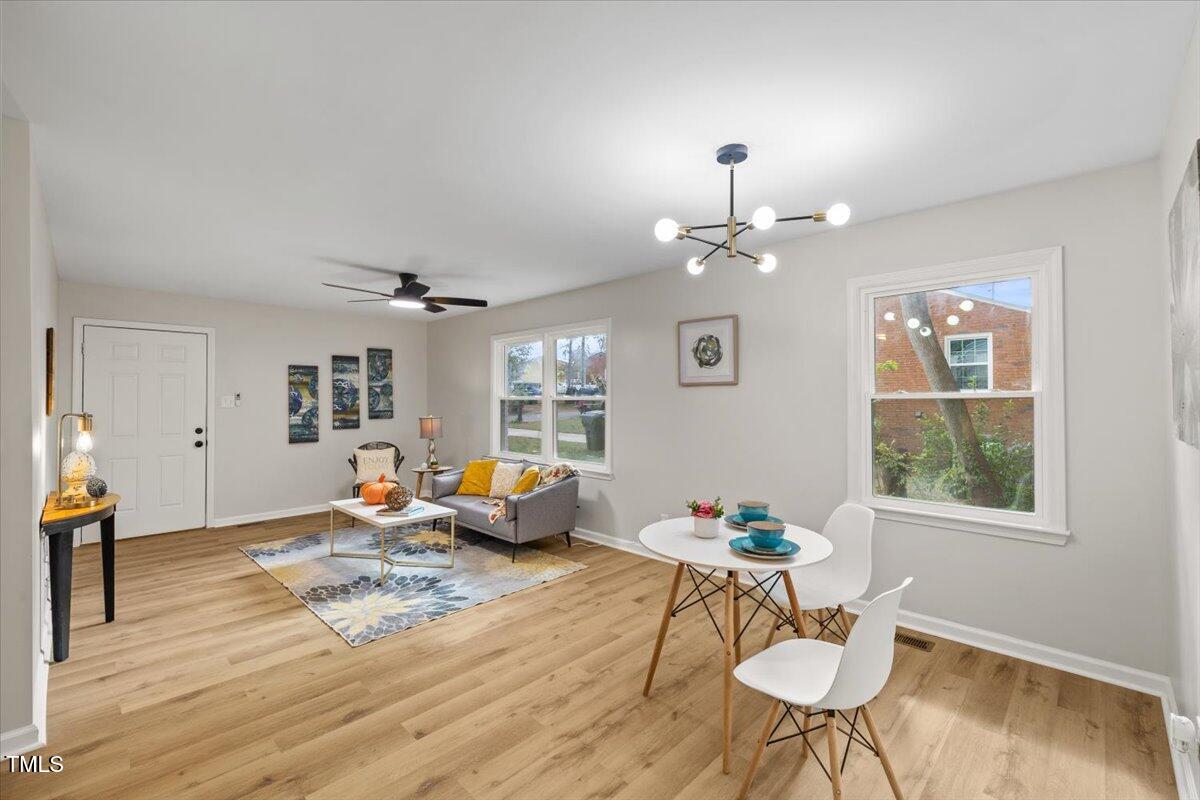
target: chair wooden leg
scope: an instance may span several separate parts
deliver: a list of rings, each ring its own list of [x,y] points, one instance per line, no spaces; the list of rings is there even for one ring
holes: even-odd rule
[[[780,704],[779,700],[773,699],[766,717],[757,746],[738,794],[738,800],[745,800],[764,751],[767,745]]]
[[[832,795],[835,800],[841,800],[842,792],[841,773],[838,758],[838,750],[836,736],[836,711],[827,711],[825,716],[826,726],[826,737],[828,746],[829,768],[832,786]]]
[[[643,695],[648,696],[666,637],[677,594],[685,568],[684,563],[679,563],[676,568],[664,611],[643,690]]]
[[[789,571],[783,571],[783,579],[791,610],[797,625],[797,631],[801,638],[810,638],[804,616],[800,608],[792,579]]]
[[[738,592],[738,572],[733,572],[734,592],[734,616],[735,644],[735,659],[736,663],[740,664],[742,660],[742,653],[740,635],[742,626],[741,622],[740,599]]]
[[[882,765],[893,793],[896,800],[903,800],[903,794],[897,779],[870,711],[867,706],[863,705],[861,710],[869,732],[873,745],[878,753]]]
[[[764,650],[770,647],[777,631],[777,623],[774,623],[770,626],[768,635],[764,646]]]
[[[838,604],[837,610],[840,621],[848,637],[850,630],[850,624],[848,617],[842,604]]]

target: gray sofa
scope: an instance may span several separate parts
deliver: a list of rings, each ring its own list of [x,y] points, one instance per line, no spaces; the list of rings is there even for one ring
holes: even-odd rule
[[[461,468],[433,476],[432,498],[435,503],[458,511],[456,523],[513,544],[513,562],[516,555],[517,545],[557,534],[565,534],[568,546],[571,546],[570,533],[574,529],[578,504],[579,477],[569,477],[557,483],[520,495],[509,495],[505,500],[506,514],[490,524],[488,517],[496,506],[486,504],[480,496],[455,494],[461,484],[463,473]],[[521,462],[523,467],[534,466],[531,462]]]

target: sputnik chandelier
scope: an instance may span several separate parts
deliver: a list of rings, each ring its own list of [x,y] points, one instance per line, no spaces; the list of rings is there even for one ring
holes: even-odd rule
[[[837,203],[827,210],[807,215],[778,218],[772,208],[764,206],[754,211],[749,221],[739,221],[735,215],[734,192],[734,167],[748,158],[747,145],[734,143],[722,146],[715,152],[718,164],[729,165],[729,215],[724,223],[694,226],[682,225],[669,218],[660,219],[654,226],[655,237],[661,242],[689,239],[712,247],[704,256],[690,258],[686,263],[686,270],[696,277],[704,271],[707,259],[723,249],[727,258],[745,257],[754,262],[761,273],[772,273],[777,265],[777,258],[771,253],[752,254],[738,249],[738,236],[750,230],[767,230],[776,223],[804,220],[829,223],[836,226],[844,225],[850,217],[850,208],[843,203]],[[719,243],[694,235],[692,231],[725,228],[725,241]]]

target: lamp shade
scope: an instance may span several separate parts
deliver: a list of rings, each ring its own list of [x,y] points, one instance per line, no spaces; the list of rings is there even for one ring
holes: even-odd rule
[[[442,437],[442,418],[438,416],[423,416],[419,418],[420,433],[419,438],[424,439],[434,439]]]

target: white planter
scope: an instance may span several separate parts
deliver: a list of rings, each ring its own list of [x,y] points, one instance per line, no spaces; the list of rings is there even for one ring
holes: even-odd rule
[[[694,531],[694,535],[699,538],[709,539],[716,538],[718,535],[720,524],[720,518],[706,518],[693,516]]]

